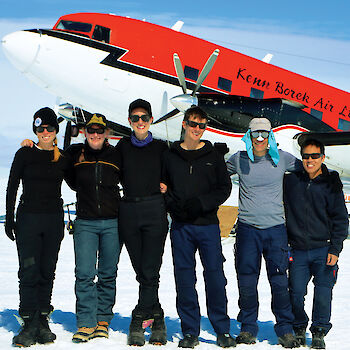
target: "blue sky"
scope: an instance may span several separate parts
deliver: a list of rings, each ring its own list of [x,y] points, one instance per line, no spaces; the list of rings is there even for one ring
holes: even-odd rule
[[[350,4],[348,0],[335,0],[331,1],[325,0],[297,0],[287,1],[267,0],[263,1],[259,0],[244,1],[240,0],[221,0],[211,1],[207,0],[197,1],[181,0],[175,1],[153,0],[144,1],[140,0],[123,1],[113,0],[72,0],[20,0],[16,1],[10,0],[1,0],[0,9],[0,18],[56,18],[62,14],[76,12],[109,12],[125,15],[141,15],[153,20],[166,16],[173,19],[197,19],[204,24],[206,20],[226,21],[244,23],[248,26],[259,24],[282,24],[291,32],[298,33],[302,32],[307,34],[339,38],[350,39],[350,32],[348,27]]]
[[[88,0],[81,1],[53,0],[34,0],[26,1],[0,0],[0,38],[13,31],[31,28],[51,28],[61,15],[76,12],[102,12],[128,16],[170,27],[179,19],[185,22],[182,31],[261,59],[268,53],[274,54],[271,63],[350,92],[350,34],[349,25],[350,1],[340,0],[327,1],[323,0],[265,1],[220,0],[212,1],[164,1],[150,0],[146,1]],[[0,129],[0,167],[9,165],[21,138],[31,136],[31,123],[34,112],[43,106],[53,106],[56,98],[30,82],[10,65],[0,47],[0,102],[2,107],[1,120],[6,119],[6,128]]]

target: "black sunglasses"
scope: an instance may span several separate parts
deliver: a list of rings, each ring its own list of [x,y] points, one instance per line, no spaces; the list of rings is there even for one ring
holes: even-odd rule
[[[141,115],[130,115],[130,120],[134,123],[138,122],[140,118],[145,122],[149,122],[151,118],[151,116],[147,114],[142,114],[144,115],[139,116]]]
[[[53,126],[50,125],[46,126],[40,126],[36,127],[36,132],[40,133],[44,132],[45,128],[48,132],[52,132],[56,130],[57,129]]]
[[[196,128],[197,126],[201,129],[205,129],[207,125],[207,123],[199,123],[191,120],[187,120],[186,123],[188,125],[193,128]]]
[[[98,134],[102,134],[106,131],[105,130],[104,128],[97,128],[87,127],[86,130],[88,134],[92,134],[96,133]]]
[[[269,134],[269,132],[267,131],[253,131],[252,133],[251,131],[251,136],[254,138],[258,138],[259,136],[259,135],[265,139],[268,138]]]
[[[313,159],[318,159],[324,155],[321,153],[303,153],[302,155],[302,159],[309,159],[311,157]]]

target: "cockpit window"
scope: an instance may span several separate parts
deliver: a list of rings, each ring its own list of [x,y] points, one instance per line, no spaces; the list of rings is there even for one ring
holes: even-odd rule
[[[82,32],[86,32],[86,33],[90,32],[92,28],[92,24],[79,22],[63,20],[61,20],[57,26],[57,29],[73,31]]]
[[[111,42],[110,41],[110,29],[102,26],[96,25],[93,33],[92,38],[93,39],[107,43]]]

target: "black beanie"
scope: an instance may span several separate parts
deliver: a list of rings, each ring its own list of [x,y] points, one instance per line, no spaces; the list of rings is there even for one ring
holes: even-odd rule
[[[130,116],[133,110],[137,108],[142,108],[146,110],[148,114],[148,115],[152,117],[152,112],[150,103],[147,101],[142,99],[138,99],[130,103],[129,108],[129,116]]]
[[[57,117],[55,113],[52,109],[48,107],[44,107],[39,110],[34,114],[33,121],[33,132],[36,133],[36,129],[38,126],[45,125],[50,125],[56,128],[56,133],[60,132],[59,131],[59,125],[57,121]]]

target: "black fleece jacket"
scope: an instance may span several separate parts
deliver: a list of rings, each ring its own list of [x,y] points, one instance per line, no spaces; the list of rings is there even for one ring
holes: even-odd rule
[[[221,204],[229,197],[232,186],[231,181],[228,174],[223,155],[216,150],[209,141],[204,141],[205,145],[201,148],[197,150],[184,150],[180,145],[180,141],[174,143],[170,149],[164,153],[163,160],[163,177],[168,187],[165,197],[167,208],[171,215],[173,220],[180,222],[189,223],[197,225],[206,225],[218,223],[217,213],[218,207]],[[192,208],[195,206],[199,208]]]
[[[36,145],[32,148],[28,147],[21,147],[16,153],[11,167],[6,196],[6,218],[10,221],[14,221],[14,214],[17,191],[20,181],[22,181],[23,190],[19,205],[24,212],[33,213],[43,213],[62,212],[61,185],[63,179],[70,170],[70,163],[67,157],[61,156],[57,162],[52,162],[54,152],[39,149]]]
[[[117,217],[120,199],[119,188],[118,184],[120,180],[120,155],[113,146],[106,143],[101,150],[92,150],[86,142],[83,144],[72,144],[65,152],[72,160],[74,164],[74,178],[70,182],[71,187],[75,189],[77,193],[77,200],[76,213],[78,218],[85,219],[108,219]]]
[[[348,215],[343,194],[341,181],[339,175],[336,171],[329,172],[326,166],[322,164],[322,174],[311,180],[305,171],[287,174],[284,179],[284,202],[286,214],[286,222],[289,242],[292,248],[296,249],[305,250],[329,246],[329,253],[339,256],[343,246],[343,242],[346,238],[348,234]]]

